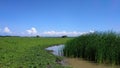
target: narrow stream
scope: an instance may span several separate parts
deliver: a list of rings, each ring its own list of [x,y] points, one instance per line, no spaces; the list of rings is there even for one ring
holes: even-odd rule
[[[120,66],[114,66],[101,64],[93,63],[89,61],[84,60],[80,58],[63,58],[65,59],[60,62],[62,65],[68,65],[72,67],[73,68],[120,68]],[[64,45],[60,44],[62,45],[57,45],[46,48],[46,50],[50,51],[53,55],[59,56],[63,56],[63,51]]]

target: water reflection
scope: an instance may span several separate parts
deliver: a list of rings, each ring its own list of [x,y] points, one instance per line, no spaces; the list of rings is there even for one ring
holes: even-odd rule
[[[52,55],[53,54],[57,56],[63,56],[63,51],[64,45],[54,45],[56,46],[52,46],[45,49],[48,50],[52,51]]]

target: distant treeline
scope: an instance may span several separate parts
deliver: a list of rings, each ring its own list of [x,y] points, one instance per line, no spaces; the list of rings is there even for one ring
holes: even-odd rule
[[[39,38],[43,37],[41,38],[72,38],[74,37],[70,37],[66,35],[60,36],[38,36],[40,35],[32,36],[8,36],[10,35],[3,36],[1,35],[0,37],[30,37]]]
[[[1,37],[22,37],[20,36],[0,36]]]

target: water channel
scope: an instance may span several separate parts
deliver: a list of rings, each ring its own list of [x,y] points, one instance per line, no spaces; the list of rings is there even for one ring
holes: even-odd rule
[[[94,63],[86,60],[84,60],[80,58],[64,58],[63,62],[62,60],[61,63],[62,65],[66,65],[67,64],[73,68],[120,68],[120,66],[117,66],[107,65]],[[65,45],[61,44],[62,45],[56,45],[46,48],[46,50],[49,50],[53,55],[65,57],[63,55],[63,49]]]

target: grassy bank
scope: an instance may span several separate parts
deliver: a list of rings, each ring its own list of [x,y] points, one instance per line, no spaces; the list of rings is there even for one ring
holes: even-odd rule
[[[53,55],[44,50],[46,47],[56,44],[64,44],[66,41],[70,39],[71,38],[36,38],[20,37],[0,37],[0,68],[46,68],[46,67],[48,63],[54,68],[65,68],[63,67],[62,66],[57,64],[56,62],[55,64],[56,56]]]
[[[68,57],[76,57],[83,58],[87,60],[94,61],[98,63],[113,64],[113,65],[116,64],[120,64],[120,34],[117,34],[113,32],[96,32],[94,33],[93,33],[82,35],[78,37],[67,42],[65,47],[64,50],[64,55]]]

